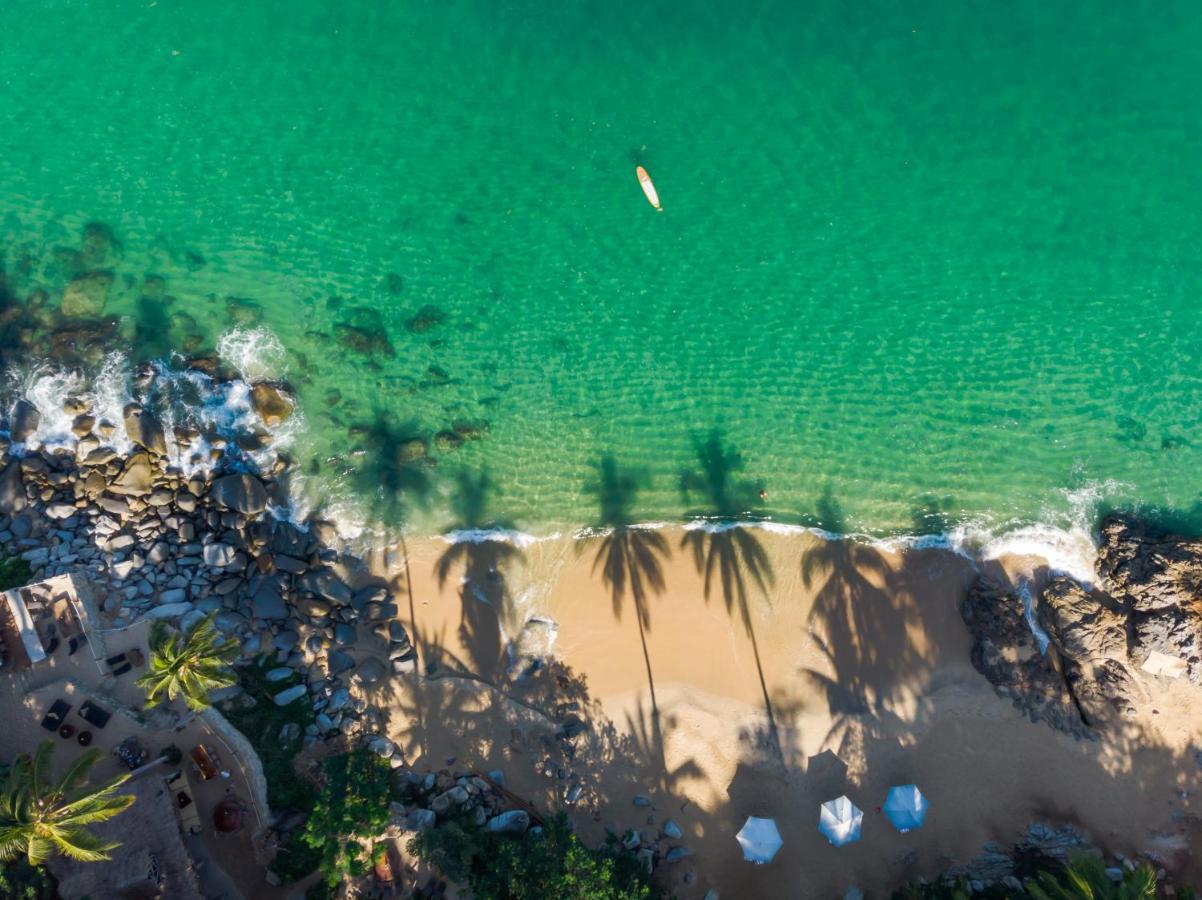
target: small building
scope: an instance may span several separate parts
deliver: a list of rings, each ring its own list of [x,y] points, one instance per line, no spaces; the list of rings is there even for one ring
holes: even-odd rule
[[[6,672],[20,671],[43,662],[61,650],[71,655],[85,651],[103,674],[105,650],[102,634],[92,625],[97,619],[89,588],[84,578],[68,574],[53,577],[44,581],[4,591],[4,604],[0,611],[0,665]]]

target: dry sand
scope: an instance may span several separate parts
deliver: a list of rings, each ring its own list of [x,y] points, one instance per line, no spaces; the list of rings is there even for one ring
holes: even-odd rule
[[[834,897],[855,884],[874,897],[901,883],[973,858],[987,841],[1013,842],[1034,821],[1080,824],[1098,843],[1127,854],[1156,848],[1182,875],[1197,882],[1202,832],[1196,820],[1202,771],[1193,754],[1202,744],[1202,692],[1159,679],[1149,683],[1154,699],[1120,735],[1085,743],[1026,720],[973,669],[957,601],[977,573],[972,562],[942,549],[886,553],[857,543],[753,529],[702,548],[717,553],[708,593],[691,551],[698,532],[658,531],[670,556],[662,564],[662,590],[645,580],[646,656],[629,585],[618,603],[595,558],[602,541],[549,540],[519,550],[490,545],[457,545],[441,584],[437,565],[452,545],[434,538],[407,545],[409,566],[390,573],[413,600],[401,613],[433,675],[393,697],[391,730],[416,766],[502,768],[512,788],[547,810],[560,806],[562,784],[534,772],[554,743],[545,713],[554,702],[573,702],[592,727],[574,761],[564,764],[588,789],[572,814],[586,837],[600,839],[602,826],[643,829],[654,837],[667,818],[679,824],[695,857],[663,868],[672,891],[686,899],[716,888],[723,897]],[[554,649],[563,670],[514,681],[502,648],[528,615],[548,615],[560,625]],[[889,784],[916,782],[932,802],[925,828],[898,835],[878,810]],[[830,846],[816,829],[820,803],[845,793],[865,812],[863,839],[842,849]],[[785,845],[772,864],[745,864],[733,836],[747,815],[776,817]],[[742,558],[759,548],[763,591],[748,566],[722,566],[732,548]],[[633,806],[635,793],[651,797],[652,809]]]

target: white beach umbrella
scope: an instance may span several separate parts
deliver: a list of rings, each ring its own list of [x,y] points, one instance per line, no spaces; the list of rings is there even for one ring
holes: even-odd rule
[[[883,809],[892,824],[902,833],[921,827],[930,803],[914,784],[890,787]]]
[[[845,795],[822,804],[819,825],[820,832],[835,846],[841,846],[858,840],[861,835],[863,813]]]
[[[762,864],[770,862],[782,846],[783,842],[774,819],[750,816],[735,837],[743,849],[744,860],[758,864]]]

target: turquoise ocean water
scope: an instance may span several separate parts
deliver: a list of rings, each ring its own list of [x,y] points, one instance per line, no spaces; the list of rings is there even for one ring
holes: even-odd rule
[[[170,345],[209,349],[238,321],[254,328],[266,373],[286,377],[300,392],[305,420],[295,444],[313,496],[369,495],[395,442],[465,423],[489,427],[483,439],[431,454],[427,527],[443,527],[456,472],[486,470],[497,489],[492,512],[532,532],[594,521],[593,464],[606,453],[644,477],[633,517],[674,520],[684,512],[678,474],[693,463],[695,441],[717,428],[767,492],[764,511],[781,520],[877,534],[938,531],[958,522],[1062,524],[1095,499],[1194,513],[1202,490],[1202,301],[1202,6],[1196,3],[894,2],[430,2],[10,0],[0,5],[0,239],[13,291],[63,290],[55,247],[76,244],[86,221],[107,222],[123,245],[118,277],[163,276],[171,303],[162,307]],[[666,210],[658,215],[639,193],[635,165],[651,171]],[[135,292],[117,290],[106,313],[136,316]],[[133,355],[164,353],[161,330]]]

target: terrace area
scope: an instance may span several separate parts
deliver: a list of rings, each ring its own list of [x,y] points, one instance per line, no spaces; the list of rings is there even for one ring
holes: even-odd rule
[[[132,776],[125,789],[137,795],[135,806],[94,830],[103,837],[123,842],[109,862],[85,864],[59,859],[51,867],[66,896],[219,898],[283,896],[266,882],[260,840],[269,821],[256,759],[239,734],[212,713],[178,715],[169,709],[144,709],[144,694],[134,681],[147,669],[149,622],[144,620],[120,629],[101,630],[90,613],[87,582],[75,574],[8,591],[0,608],[0,721],[0,761],[9,761],[51,739],[56,745],[55,768],[59,771],[87,747],[103,751],[90,779],[94,785],[123,772]]]

